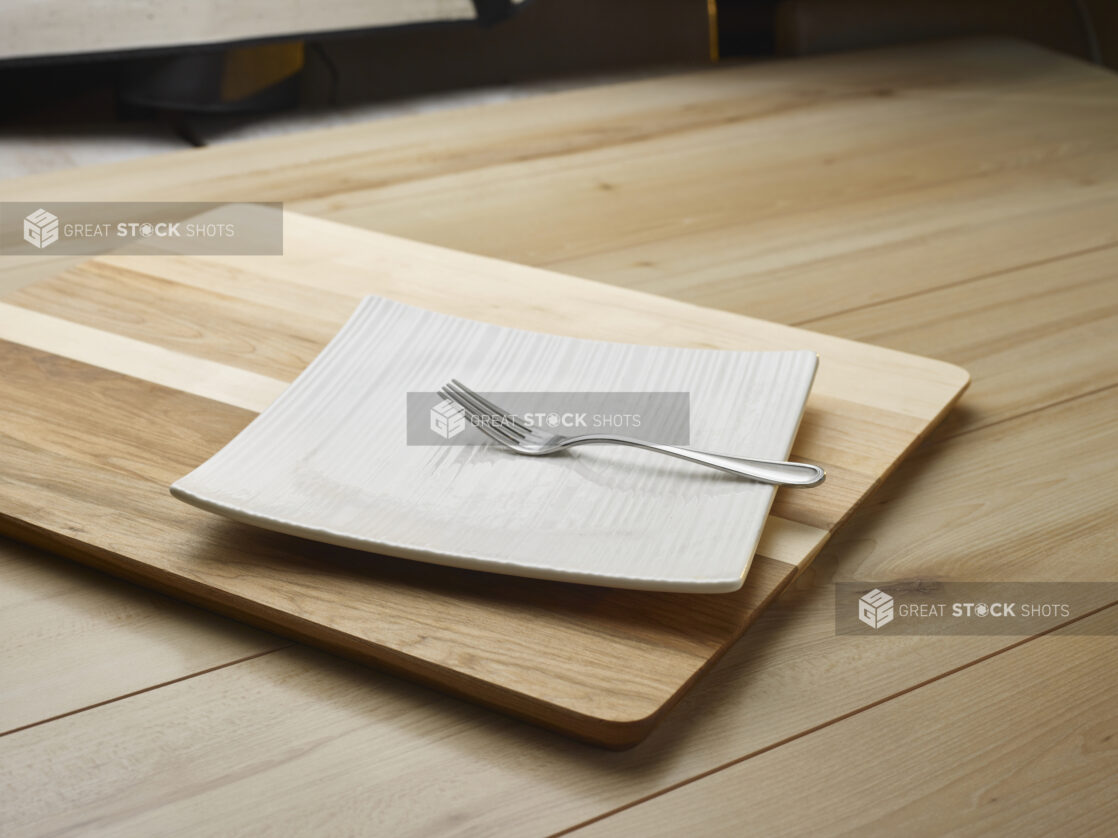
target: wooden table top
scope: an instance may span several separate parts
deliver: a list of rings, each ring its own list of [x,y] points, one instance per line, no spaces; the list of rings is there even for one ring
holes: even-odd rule
[[[23,546],[0,543],[0,731],[0,830],[6,834],[467,834],[898,833],[1107,834],[1117,818],[1118,602],[1044,637],[836,637],[832,585],[835,580],[1118,580],[1118,426],[1118,80],[1110,73],[1033,47],[1006,41],[969,41],[731,68],[37,176],[0,184],[3,200],[284,200],[290,209],[943,359],[969,369],[974,382],[953,414],[836,534],[823,553],[644,743],[624,753],[605,752],[201,611]],[[6,289],[57,270],[59,259],[40,257],[0,263],[0,286]]]

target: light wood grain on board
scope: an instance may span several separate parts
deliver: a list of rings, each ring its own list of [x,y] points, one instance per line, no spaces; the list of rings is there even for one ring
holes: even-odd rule
[[[289,382],[172,350],[150,343],[97,329],[93,327],[0,302],[0,339],[86,363],[122,374],[133,376],[238,407],[260,412],[278,396]]]
[[[1037,638],[977,666],[948,676],[777,749],[712,774],[572,833],[576,836],[675,835],[688,831],[732,835],[745,831],[774,836],[815,834],[991,836],[1109,835],[1118,816],[1114,779],[1118,771],[1118,643],[1118,607],[1112,607],[1052,635]],[[790,775],[812,790],[794,806],[788,806],[781,786]]]
[[[285,259],[196,260],[220,272],[225,281],[176,282],[189,270],[181,259],[101,260],[18,290],[0,308],[0,332],[32,343],[5,345],[6,458],[10,464],[3,510],[9,531],[224,611],[422,679],[603,743],[630,744],[648,731],[673,701],[816,552],[828,533],[946,410],[966,384],[966,373],[950,365],[543,272],[289,215]],[[286,289],[311,285],[320,276],[331,294],[383,293],[445,311],[516,325],[614,339],[740,348],[811,348],[822,354],[821,369],[795,451],[828,467],[830,480],[809,498],[783,492],[773,509],[780,523],[770,530],[746,589],[723,598],[652,597],[574,587],[569,595],[518,580],[495,582],[477,574],[442,575],[433,568],[385,560],[369,570],[347,552],[263,534],[181,506],[164,493],[165,486],[219,449],[253,414],[197,397],[228,393],[246,375],[252,385],[237,405],[269,392],[270,382],[293,378],[341,324],[336,296],[317,308],[296,294],[301,310],[293,311]],[[113,517],[96,511],[99,498],[112,498]],[[226,375],[200,375],[215,365],[232,368]],[[306,553],[331,569],[316,574]],[[39,319],[28,326],[19,316],[25,309]],[[44,353],[54,341],[66,358]],[[564,650],[541,658],[538,649]]]
[[[143,372],[149,357],[188,372],[187,355],[199,358],[189,389],[202,395],[239,394],[235,404],[253,405],[274,392],[273,376],[289,381],[310,361],[364,293],[379,293],[417,305],[453,306],[454,313],[504,325],[533,327],[581,337],[735,349],[766,349],[796,346],[817,350],[822,359],[794,453],[829,466],[831,479],[810,496],[780,493],[774,513],[828,531],[878,477],[883,463],[893,461],[943,408],[937,388],[960,388],[966,376],[955,366],[888,353],[856,343],[580,280],[292,215],[285,226],[287,254],[283,259],[106,257],[19,291],[5,299],[19,309],[0,310],[0,333],[25,308],[49,317],[50,330],[70,357],[82,357],[71,348],[84,341],[99,358],[104,352],[88,330],[66,334],[65,321],[96,326],[116,343],[153,345],[136,356],[127,373],[167,384],[166,374],[150,376]],[[526,295],[546,296],[548,317],[527,319],[516,301]],[[325,290],[318,305],[301,293],[317,286]],[[216,375],[212,363],[225,363],[232,368]],[[912,363],[922,368],[919,377],[909,375]]]
[[[914,364],[937,386],[953,387],[965,382],[965,374],[953,365],[889,352],[859,343],[544,271],[377,234],[293,214],[286,215],[284,258],[216,257],[170,258],[105,256],[4,297],[4,302],[77,322],[90,322],[101,330],[288,380],[300,371],[352,311],[360,297],[372,293],[426,307],[452,306],[455,314],[489,322],[598,339],[672,345],[749,350],[781,349],[791,343],[815,350],[823,357],[812,393],[846,402],[856,387],[856,414],[868,406],[894,413],[907,430],[917,429],[940,401],[907,373]],[[528,320],[519,299],[530,291],[540,295]],[[119,282],[122,298],[107,298],[98,289]],[[293,327],[290,341],[288,327],[300,310],[308,322]],[[250,310],[263,315],[247,329],[244,320]],[[307,297],[308,289],[324,291],[322,303]],[[208,273],[216,277],[202,281],[196,275]],[[172,296],[182,307],[165,304]],[[127,316],[118,310],[126,298]]]

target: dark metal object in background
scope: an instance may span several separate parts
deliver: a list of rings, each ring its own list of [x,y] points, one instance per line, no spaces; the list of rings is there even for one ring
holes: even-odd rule
[[[512,0],[471,0],[476,11],[478,22],[485,26],[491,25],[511,17],[514,10]]]
[[[118,86],[119,99],[124,105],[185,112],[254,112],[275,110],[297,105],[299,93],[298,76],[304,64],[304,48],[300,41],[213,51],[188,52],[134,62]]]

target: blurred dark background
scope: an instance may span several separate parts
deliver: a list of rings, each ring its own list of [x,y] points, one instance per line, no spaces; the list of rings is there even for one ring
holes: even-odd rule
[[[278,114],[301,114],[298,126],[314,125],[316,116],[351,113],[359,119],[362,107],[457,91],[491,91],[521,87],[529,91],[729,62],[860,49],[956,36],[1005,35],[1020,38],[1112,68],[1118,66],[1118,3],[1113,0],[524,0],[517,4],[474,0],[462,19],[409,21],[324,32],[282,31],[283,21],[268,20],[261,36],[194,44],[165,44],[157,33],[145,43],[145,27],[159,31],[158,0],[149,0],[153,11],[129,30],[127,49],[80,49],[87,41],[76,22],[73,42],[78,52],[58,52],[59,37],[43,38],[51,45],[36,53],[36,36],[64,23],[12,20],[0,42],[0,136],[56,137],[90,129],[115,138],[132,135],[201,145],[266,125]],[[371,10],[378,2],[406,9],[406,0],[369,0]],[[63,8],[67,0],[49,0],[47,6]],[[0,32],[5,29],[7,11],[0,11]]]

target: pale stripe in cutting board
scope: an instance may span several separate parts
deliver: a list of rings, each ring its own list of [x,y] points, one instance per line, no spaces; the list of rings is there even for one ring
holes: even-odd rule
[[[0,302],[0,338],[46,352],[256,412],[263,411],[287,386],[288,382],[207,360],[27,309]]]

